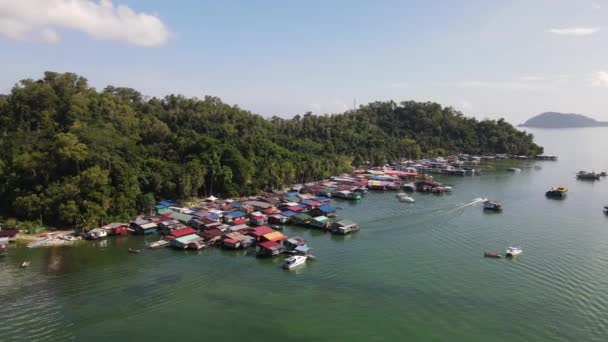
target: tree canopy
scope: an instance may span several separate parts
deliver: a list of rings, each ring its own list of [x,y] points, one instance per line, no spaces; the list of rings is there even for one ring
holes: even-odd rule
[[[403,102],[375,102],[345,113],[319,116],[309,113],[289,119],[274,117],[268,119],[222,102],[219,98],[207,96],[203,99],[172,95],[161,98],[147,98],[134,89],[109,86],[100,92],[89,86],[86,79],[73,73],[46,72],[41,80],[21,80],[6,97],[0,98],[0,215],[25,220],[41,220],[48,225],[88,228],[98,225],[101,220],[126,219],[150,209],[158,198],[182,199],[211,195],[237,196],[275,189],[291,184],[319,179],[350,170],[352,166],[366,162],[377,164],[390,160],[456,152],[530,154],[542,153],[542,148],[534,144],[532,135],[517,130],[503,119],[497,121],[468,118],[452,108],[433,103]]]

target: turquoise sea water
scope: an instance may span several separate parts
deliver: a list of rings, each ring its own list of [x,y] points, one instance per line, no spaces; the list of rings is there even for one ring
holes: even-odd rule
[[[224,251],[212,248],[201,251],[148,250],[136,255],[126,253],[128,247],[140,246],[155,237],[118,237],[74,247],[28,249],[12,245],[9,256],[0,259],[0,341],[167,341],[171,340],[270,341],[489,341],[605,341],[608,333],[608,217],[601,212],[608,200],[608,179],[593,183],[577,181],[574,176],[578,170],[608,170],[608,128],[532,131],[548,153],[560,155],[557,162],[520,162],[521,173],[504,172],[505,164],[489,164],[489,171],[479,177],[446,177],[439,179],[455,187],[450,195],[415,194],[416,204],[398,203],[393,192],[370,192],[360,203],[334,202],[342,208],[340,215],[360,223],[361,231],[345,238],[298,227],[285,228],[288,234],[305,237],[319,259],[296,271],[288,272],[280,269],[281,259],[258,259],[244,251]],[[521,244],[525,253],[513,260],[482,258],[483,251],[503,252],[510,243]],[[472,199],[483,196],[501,200],[505,208],[501,214],[484,212]],[[562,201],[545,199],[544,192],[556,184],[570,187],[568,198]],[[28,269],[18,268],[22,260],[32,260]]]

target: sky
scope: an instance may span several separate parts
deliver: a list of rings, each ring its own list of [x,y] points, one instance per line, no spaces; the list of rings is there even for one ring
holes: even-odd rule
[[[575,112],[608,121],[608,0],[468,0],[383,1],[341,0],[212,1],[196,0],[0,0],[0,93],[7,93],[21,79],[42,77],[43,71],[74,72],[87,78],[92,86],[101,89],[108,85],[132,87],[147,95],[160,97],[173,93],[192,97],[217,96],[226,102],[265,116],[290,117],[310,111],[317,114],[342,112],[357,105],[379,100],[435,101],[481,119],[502,117],[516,124],[544,111]]]

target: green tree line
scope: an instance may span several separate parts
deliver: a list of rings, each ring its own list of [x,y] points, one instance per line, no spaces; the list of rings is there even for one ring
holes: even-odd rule
[[[315,180],[351,170],[352,166],[364,163],[379,164],[389,160],[455,152],[531,154],[542,152],[542,148],[534,144],[532,135],[517,130],[505,121],[476,121],[451,108],[444,108],[437,103],[395,102],[377,102],[340,114],[316,116],[309,113],[292,119],[266,118],[224,103],[216,97],[207,96],[203,99],[172,95],[161,98],[146,98],[134,89],[109,86],[100,92],[89,86],[86,79],[73,73],[46,72],[40,80],[23,80],[15,85],[8,96],[0,98],[0,215],[26,221],[41,220],[47,225],[92,228],[102,220],[127,219],[148,210],[161,198],[183,199],[212,195],[231,196],[246,195],[279,188],[290,184]]]

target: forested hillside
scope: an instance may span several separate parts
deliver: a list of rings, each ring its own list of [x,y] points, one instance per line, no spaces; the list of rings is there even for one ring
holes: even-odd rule
[[[148,209],[160,198],[182,199],[210,194],[232,196],[248,194],[278,188],[291,183],[314,180],[350,170],[352,165],[366,162],[377,163],[402,157],[415,158],[425,154],[438,154],[456,152],[534,154],[543,150],[534,143],[531,135],[518,131],[504,121],[478,121],[435,103],[395,102],[377,102],[343,114],[320,116],[308,114],[290,119],[273,118],[269,119],[223,103],[216,97],[188,98],[177,95],[148,99],[133,89],[109,86],[100,92],[89,86],[86,79],[74,74],[47,72],[41,80],[25,80],[18,83],[7,97],[0,99],[0,216],[29,220],[42,220],[44,224],[58,226],[95,227],[100,220],[125,219]]]

